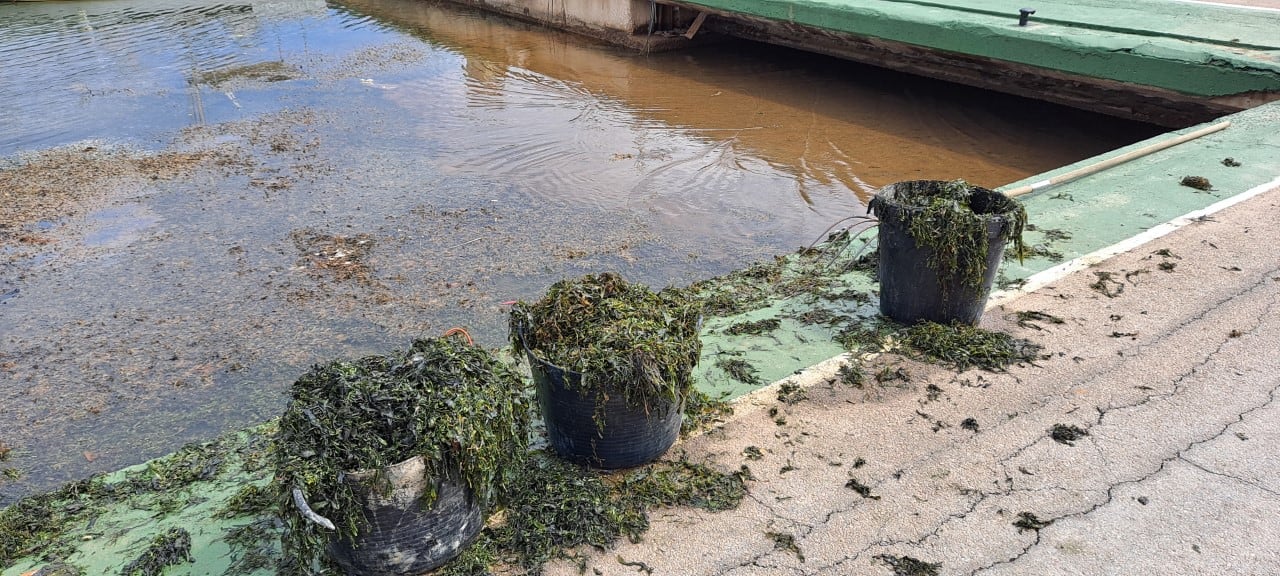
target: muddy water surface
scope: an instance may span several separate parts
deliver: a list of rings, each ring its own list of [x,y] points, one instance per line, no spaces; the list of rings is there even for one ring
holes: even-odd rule
[[[505,339],[504,301],[535,297],[557,278],[610,269],[658,287],[710,277],[812,242],[834,221],[859,213],[874,188],[903,178],[961,178],[993,187],[1154,134],[1151,128],[883,72],[795,51],[731,42],[671,53],[641,54],[446,6],[408,0],[188,2],[177,0],[0,3],[0,287],[0,441],[14,449],[0,467],[0,504],[39,487],[136,462],[279,413],[288,384],[313,362],[373,353],[462,324],[489,346]]]

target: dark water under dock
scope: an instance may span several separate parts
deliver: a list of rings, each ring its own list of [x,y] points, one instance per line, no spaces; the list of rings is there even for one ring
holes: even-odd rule
[[[462,324],[488,346],[505,339],[504,301],[533,297],[559,277],[611,269],[655,286],[689,283],[809,244],[841,218],[858,214],[874,188],[906,178],[959,178],[994,187],[1151,136],[1157,129],[1062,108],[898,75],[805,53],[743,43],[710,45],[683,52],[639,54],[478,13],[410,0],[311,1],[190,4],[172,0],[0,3],[0,172],[8,195],[0,230],[0,440],[15,449],[7,462],[21,477],[0,476],[0,504],[40,487],[129,464],[278,414],[287,385],[310,364],[329,358],[377,352]]]

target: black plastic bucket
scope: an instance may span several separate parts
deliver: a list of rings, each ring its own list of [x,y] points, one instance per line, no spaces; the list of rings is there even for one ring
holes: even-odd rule
[[[977,324],[981,317],[1003,256],[1005,244],[1017,223],[1009,216],[1010,210],[1022,211],[1016,202],[997,192],[973,186],[968,206],[985,222],[987,229],[987,250],[984,273],[980,285],[975,285],[966,279],[940,274],[930,263],[933,253],[931,248],[919,245],[908,229],[909,216],[922,209],[903,201],[918,194],[936,190],[952,183],[945,181],[921,180],[901,182],[880,188],[873,202],[873,208],[879,220],[878,232],[880,308],[882,314],[903,323],[926,321],[948,324],[954,323]]]
[[[681,429],[682,412],[680,403],[665,399],[654,400],[647,406],[634,406],[625,399],[621,390],[608,387],[594,391],[583,391],[581,384],[582,374],[561,368],[538,358],[529,350],[528,356],[539,402],[551,446],[560,458],[606,470],[635,467],[656,460],[675,443]]]
[[[415,457],[380,471],[349,472],[343,481],[351,483],[362,504],[365,517],[369,525],[354,539],[336,538],[327,547],[330,558],[347,574],[366,576],[398,576],[419,575],[439,567],[462,552],[477,536],[484,525],[479,505],[463,482],[454,476],[438,480],[427,478],[421,457]],[[430,482],[438,482],[437,498],[431,506],[422,506],[421,498]]]

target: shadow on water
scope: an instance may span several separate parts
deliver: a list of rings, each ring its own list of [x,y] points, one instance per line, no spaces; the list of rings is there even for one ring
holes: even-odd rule
[[[88,0],[74,3],[0,4],[0,155],[0,186],[14,196],[0,207],[0,394],[6,424],[0,432],[21,478],[0,477],[0,502],[57,482],[129,464],[279,413],[287,385],[313,362],[378,352],[462,324],[488,346],[505,341],[505,301],[534,297],[560,277],[611,269],[656,286],[685,283],[726,272],[808,243],[834,221],[858,212],[871,189],[900,179],[961,177],[986,185],[1001,184],[1149,136],[1155,129],[893,74],[809,54],[735,42],[664,54],[639,54],[469,11],[416,1],[290,2],[243,1],[191,7],[178,0]]]

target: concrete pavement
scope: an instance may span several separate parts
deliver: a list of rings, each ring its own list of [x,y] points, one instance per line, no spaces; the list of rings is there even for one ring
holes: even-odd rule
[[[805,384],[808,398],[791,406],[777,400],[776,384],[744,398],[733,420],[676,448],[728,471],[746,465],[755,477],[740,508],[715,514],[682,509],[656,511],[645,541],[591,554],[588,566],[592,574],[635,574],[642,563],[656,574],[705,575],[796,574],[1275,574],[1280,563],[1280,459],[1274,448],[1280,437],[1280,252],[1280,188],[1275,188],[989,310],[982,324],[1042,343],[1048,357],[1036,365],[1015,366],[1003,375],[971,370],[959,374],[885,353],[869,361],[868,374],[884,366],[908,370],[911,380],[851,388],[834,382],[834,360],[790,379]],[[1017,325],[1016,311],[1039,311],[1064,320],[1062,324]],[[1109,284],[1111,297],[1092,287],[1107,273],[1120,284]],[[576,574],[577,568],[566,563],[549,568],[550,574]],[[1054,428],[1083,431],[1075,440],[1050,434]],[[763,456],[753,461],[745,449],[755,446]]]

